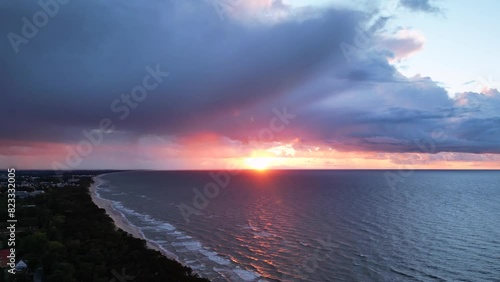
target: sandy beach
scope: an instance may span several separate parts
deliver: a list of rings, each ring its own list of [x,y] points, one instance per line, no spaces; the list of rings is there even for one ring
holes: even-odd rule
[[[171,253],[165,250],[159,246],[147,240],[142,232],[137,228],[130,224],[123,214],[113,208],[112,202],[108,200],[101,198],[98,194],[96,190],[99,185],[106,181],[101,178],[107,174],[104,174],[93,177],[94,182],[89,188],[90,194],[93,201],[98,207],[104,209],[106,212],[112,219],[116,227],[128,233],[137,238],[145,240],[149,248],[160,252],[168,258],[173,259],[178,261],[178,257]]]

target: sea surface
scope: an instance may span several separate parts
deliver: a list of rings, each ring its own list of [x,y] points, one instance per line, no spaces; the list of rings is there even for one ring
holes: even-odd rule
[[[140,230],[145,238],[202,275],[214,281],[500,281],[500,171],[323,171],[303,170],[299,171],[241,171],[237,173],[200,171],[140,172],[115,173],[102,176],[102,181],[97,188],[98,196],[111,201],[113,207],[121,213],[131,225]]]

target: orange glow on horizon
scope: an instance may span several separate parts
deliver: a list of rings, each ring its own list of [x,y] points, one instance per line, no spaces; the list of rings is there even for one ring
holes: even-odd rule
[[[394,169],[398,170],[427,169],[500,169],[500,154],[486,153],[482,154],[443,152],[435,154],[417,153],[402,153],[347,151],[336,150],[329,147],[313,144],[306,146],[302,144],[286,146],[287,143],[275,142],[271,144],[262,144],[258,149],[227,139],[216,138],[207,134],[201,140],[194,138],[157,140],[158,138],[143,139],[137,144],[130,145],[126,143],[112,144],[106,143],[92,147],[92,154],[81,158],[81,162],[76,162],[77,158],[69,153],[77,151],[78,143],[36,142],[4,141],[0,142],[0,164],[8,164],[19,169],[53,169],[53,163],[59,163],[70,168],[81,169],[118,169],[205,170],[220,169],[224,170],[249,169],[258,172],[266,172],[273,169]],[[137,161],[138,155],[144,157]]]

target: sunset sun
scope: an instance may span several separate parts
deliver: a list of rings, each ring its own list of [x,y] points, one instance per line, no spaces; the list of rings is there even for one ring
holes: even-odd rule
[[[269,166],[272,160],[270,159],[272,158],[264,157],[253,157],[251,158],[246,158],[245,161],[246,166],[247,166],[251,169],[258,170],[263,171],[261,170],[266,170]]]

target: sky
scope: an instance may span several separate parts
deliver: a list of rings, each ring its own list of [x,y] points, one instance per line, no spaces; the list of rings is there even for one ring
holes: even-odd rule
[[[500,2],[492,0],[471,1],[431,0],[346,1],[342,0],[203,0],[101,1],[42,0],[37,1],[1,1],[0,6],[0,81],[1,97],[0,166],[24,169],[264,169],[268,168],[329,169],[500,169],[500,85],[498,17]]]

